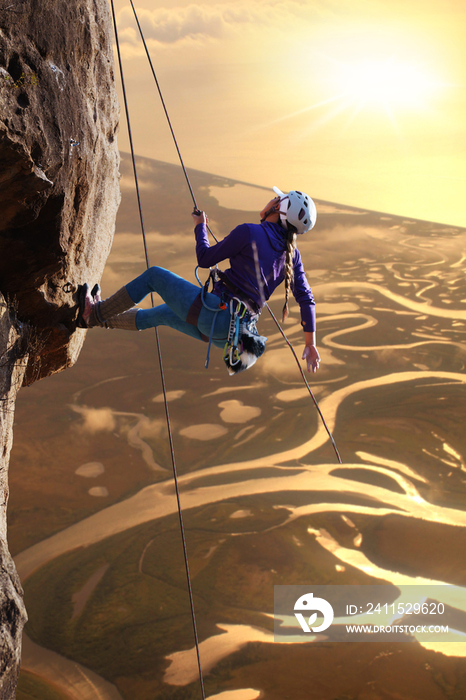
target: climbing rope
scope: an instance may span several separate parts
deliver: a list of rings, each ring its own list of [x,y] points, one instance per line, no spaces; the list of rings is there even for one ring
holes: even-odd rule
[[[307,380],[298,358],[294,349],[268,304],[266,304],[267,308],[278,328],[281,334],[292,353],[299,369],[304,383],[310,395],[325,428],[334,450],[339,463],[343,464],[335,441],[328,427],[317,401]]]
[[[160,371],[172,466],[185,566],[197,660],[200,686],[202,698],[206,699],[201,661],[192,587],[190,574],[185,531],[182,513],[178,478],[169,410],[159,334],[155,327],[156,342]],[[144,223],[135,155],[124,76],[114,4],[114,0],[111,0],[111,6],[115,37],[122,88],[136,191],[141,229],[145,253],[146,267],[150,267],[146,233]],[[195,211],[199,211],[194,193],[178,144],[176,137],[147,46],[133,2],[130,0],[134,15],[167,120],[194,206]],[[266,304],[267,309],[288,346],[293,354],[303,379],[327,432],[339,462],[342,463],[337,447],[303,371],[293,348],[268,304]],[[218,244],[218,240],[207,225],[209,233]],[[154,308],[154,298],[151,292],[151,303]]]
[[[192,588],[187,549],[186,539],[182,513],[179,487],[171,426],[160,342],[158,330],[155,327],[155,334],[163,394],[175,489],[178,511],[189,597],[201,692],[203,700],[205,700],[205,692],[201,662]],[[114,0],[111,0],[111,6],[115,37],[126,117],[137,198],[139,215],[147,268],[150,268],[148,249],[141,203],[140,192],[128,104],[119,41],[114,4]],[[176,137],[151,59],[133,2],[130,1],[139,31],[163,107],[195,209],[199,211],[194,193],[178,144]],[[268,304],[265,305],[296,361],[303,379],[329,437],[339,462],[342,462],[335,442],[302,369],[295,351]],[[207,229],[218,244],[218,239],[207,225]],[[154,308],[154,298],[151,292],[151,303]]]
[[[147,57],[156,85],[178,155],[185,178],[192,198],[195,209],[199,211],[193,190],[182,156],[170,118],[157,76],[156,75],[137,13],[132,0],[130,0],[134,15]],[[341,458],[334,439],[328,427],[317,401],[305,376],[298,358],[295,351],[272,311],[269,305],[265,303],[267,309],[281,334],[292,353],[296,361],[306,387],[318,412],[332,445],[339,463],[342,463]],[[208,226],[206,227],[217,244],[219,241]]]
[[[161,349],[157,326],[155,332],[156,342],[161,378],[171,458],[178,512],[183,550],[193,629],[197,659],[199,679],[202,697],[205,700],[205,690],[201,663],[194,603],[189,566],[186,539],[182,513],[173,439],[168,404]],[[138,205],[141,229],[143,238],[146,262],[146,267],[150,267],[147,243],[141,203],[139,186],[132,135],[123,69],[120,50],[114,4],[114,0],[111,0],[112,15],[122,87],[129,138]],[[154,308],[154,298],[151,292],[151,303]],[[192,193],[194,203],[194,194]]]

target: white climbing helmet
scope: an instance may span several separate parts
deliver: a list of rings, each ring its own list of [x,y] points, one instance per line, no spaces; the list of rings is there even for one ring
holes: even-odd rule
[[[286,221],[296,228],[298,234],[302,234],[312,229],[316,222],[317,213],[315,204],[311,197],[304,193],[297,191],[291,191],[287,194],[283,193],[278,187],[274,186],[273,191],[281,198],[280,207],[280,220],[286,229]]]

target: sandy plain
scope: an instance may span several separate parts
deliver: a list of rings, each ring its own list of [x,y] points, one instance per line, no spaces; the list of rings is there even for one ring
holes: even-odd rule
[[[259,365],[233,385],[217,353],[207,374],[203,368],[205,348],[161,329],[177,458],[209,696],[237,700],[259,696],[328,699],[338,697],[448,700],[465,687],[462,646],[447,654],[422,645],[369,645],[349,650],[319,643],[278,646],[267,642],[274,583],[441,581],[464,586],[465,502],[464,430],[466,345],[465,231],[323,203],[317,230],[300,247],[317,303],[323,366],[311,384],[344,459],[339,468],[325,432],[300,382],[294,362],[270,319],[263,314],[261,331],[270,338]],[[176,510],[152,335],[96,331],[89,334],[78,366],[23,393],[19,402],[11,474],[10,541],[25,588],[31,638],[63,659],[61,693],[72,698],[77,678],[66,670],[72,662],[91,680],[83,697],[121,697],[130,699],[200,697],[190,662],[192,650],[176,533]],[[152,261],[193,279],[193,254],[189,207],[177,167],[141,159]],[[106,295],[144,268],[134,221],[134,198],[125,188],[115,243],[102,284]],[[215,228],[224,235],[236,224],[258,216],[232,207],[232,203],[244,201],[244,186],[202,173],[192,174]],[[56,685],[56,656],[26,644],[23,668]],[[285,330],[298,349],[302,342],[296,307]],[[310,690],[300,669],[305,664],[320,668],[320,681]],[[268,191],[251,187],[247,205],[266,196]],[[85,602],[73,619],[73,597]],[[129,162],[123,157],[122,173],[129,178]],[[236,642],[218,646],[222,636]],[[280,313],[280,293],[272,308]],[[77,473],[85,464],[88,477]]]

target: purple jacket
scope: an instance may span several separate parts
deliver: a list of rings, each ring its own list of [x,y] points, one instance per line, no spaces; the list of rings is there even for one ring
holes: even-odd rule
[[[223,273],[230,284],[240,289],[246,297],[253,301],[258,308],[262,308],[275,289],[285,278],[286,243],[281,225],[268,222],[257,224],[243,224],[237,227],[219,243],[210,246],[205,224],[198,224],[195,229],[197,262],[201,268],[211,267],[228,258],[231,266]],[[296,249],[293,257],[294,281],[292,285],[292,292],[301,310],[302,325],[305,331],[314,331],[316,327],[314,298],[306,277],[298,249]],[[215,293],[228,292],[228,288],[220,280],[214,287]],[[254,241],[256,245],[260,279],[259,283],[253,247]]]

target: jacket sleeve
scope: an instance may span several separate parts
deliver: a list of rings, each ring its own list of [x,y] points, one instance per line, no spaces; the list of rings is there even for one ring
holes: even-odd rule
[[[300,306],[302,325],[305,332],[312,332],[316,330],[315,301],[305,273],[300,254],[298,249],[296,249],[294,259],[294,278],[292,286],[292,291],[295,299]]]
[[[250,235],[247,224],[243,224],[237,227],[221,241],[214,245],[210,246],[208,238],[208,233],[205,224],[201,223],[195,227],[196,248],[196,254],[198,265],[202,268],[208,268],[226,259],[232,258],[242,250],[249,243]]]

